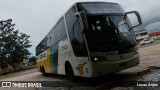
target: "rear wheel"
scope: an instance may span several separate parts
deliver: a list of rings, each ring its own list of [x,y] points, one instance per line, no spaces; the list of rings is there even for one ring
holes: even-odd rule
[[[44,67],[42,65],[41,71],[43,76],[47,76],[47,72],[46,74]]]
[[[41,65],[39,70],[41,71],[39,72],[42,72],[42,68]]]

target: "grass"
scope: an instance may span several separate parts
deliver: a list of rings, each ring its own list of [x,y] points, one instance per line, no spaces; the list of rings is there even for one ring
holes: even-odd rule
[[[20,70],[18,70],[14,72],[7,74],[1,74],[0,77],[1,78],[12,76],[16,75],[22,72],[24,72],[28,70],[36,69],[36,66],[28,66],[30,67],[26,67]]]

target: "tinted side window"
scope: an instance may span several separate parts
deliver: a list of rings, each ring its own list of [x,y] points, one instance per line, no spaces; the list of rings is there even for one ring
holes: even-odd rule
[[[67,25],[69,36],[71,40],[72,41],[74,37],[73,32],[73,26],[77,19],[75,16],[76,11],[74,7],[73,8],[69,10],[69,11],[66,15],[66,19]]]
[[[51,32],[51,46],[55,44],[56,42],[57,44],[57,33],[55,27]]]
[[[75,55],[78,57],[83,56],[87,56],[87,50],[85,45],[84,38],[81,32],[81,28],[79,23],[79,19],[75,16],[76,10],[74,6],[71,10],[70,8],[70,10],[66,15],[66,19],[68,31],[71,42],[72,47]]]
[[[36,48],[36,55],[38,55],[42,53],[44,50],[45,52],[46,47],[45,43],[45,39],[44,38]]]
[[[36,48],[36,55],[38,55],[48,48],[48,47],[52,47],[50,46],[54,45],[67,36],[66,31],[64,20],[63,17],[50,32],[40,43]]]
[[[66,37],[67,36],[65,26],[63,18],[58,24],[56,30],[57,28],[57,37],[58,41],[59,41]]]
[[[86,56],[87,55],[86,46],[84,40],[82,32],[81,34],[81,29],[80,24],[78,18],[77,20],[73,27],[74,27],[73,33],[74,35],[74,40],[71,42],[75,45],[73,45],[77,56]]]
[[[47,47],[50,47],[51,46],[51,42],[52,38],[50,34],[50,32],[47,36],[47,40],[46,44],[47,42]]]

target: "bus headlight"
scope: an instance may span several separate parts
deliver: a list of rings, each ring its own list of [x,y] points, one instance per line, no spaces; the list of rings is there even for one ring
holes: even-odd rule
[[[104,57],[102,56],[99,56],[95,57],[91,57],[92,61],[97,62],[104,61],[108,60]]]

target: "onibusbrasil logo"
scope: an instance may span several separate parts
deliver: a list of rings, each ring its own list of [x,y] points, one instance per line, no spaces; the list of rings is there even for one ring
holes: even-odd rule
[[[36,81],[36,83],[34,82],[30,83],[32,82],[2,82],[2,87],[42,87],[42,84],[41,83],[37,83]]]

